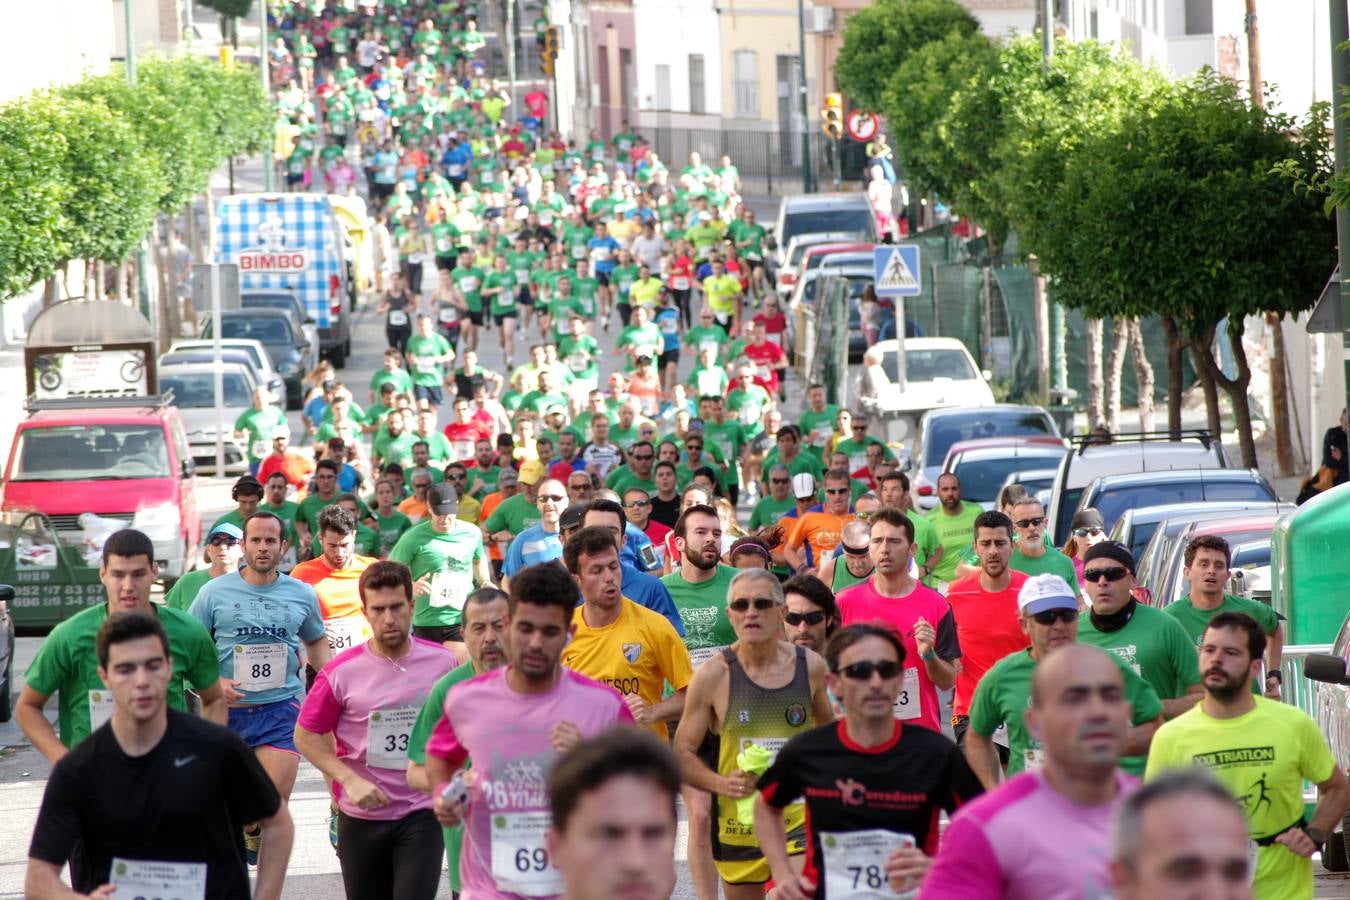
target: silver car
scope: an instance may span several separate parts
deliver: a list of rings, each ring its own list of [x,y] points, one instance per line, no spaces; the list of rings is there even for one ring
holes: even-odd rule
[[[161,390],[174,390],[174,406],[179,408],[194,461],[199,469],[215,471],[215,449],[218,430],[223,433],[225,472],[215,474],[241,473],[248,471],[249,455],[243,441],[234,436],[234,422],[251,407],[253,393],[257,383],[251,369],[240,363],[222,363],[223,404],[218,410],[215,403],[214,370],[210,364],[191,363],[162,367],[159,372]]]

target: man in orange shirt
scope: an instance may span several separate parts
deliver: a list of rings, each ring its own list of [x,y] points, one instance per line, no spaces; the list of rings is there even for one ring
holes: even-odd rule
[[[486,522],[496,508],[505,500],[517,494],[519,490],[518,474],[515,469],[508,466],[501,469],[497,482],[498,490],[488,494],[483,498],[479,514],[479,522]],[[487,543],[490,563],[494,579],[500,581],[504,557],[504,549],[510,542],[489,541]]]
[[[415,524],[427,519],[429,515],[427,500],[427,495],[433,481],[430,471],[424,468],[418,468],[413,470],[411,478],[412,495],[400,502],[397,508],[399,512],[406,516]]]
[[[784,557],[795,573],[815,575],[824,557],[839,544],[844,526],[856,518],[849,510],[850,474],[844,469],[831,469],[824,475],[825,499],[822,512],[805,512],[797,520],[783,546]]]
[[[290,576],[311,585],[316,592],[331,652],[334,656],[362,643],[372,636],[364,613],[358,588],[361,573],[377,559],[355,555],[357,522],[355,513],[338,505],[323,508],[318,518],[321,555],[295,566]]]

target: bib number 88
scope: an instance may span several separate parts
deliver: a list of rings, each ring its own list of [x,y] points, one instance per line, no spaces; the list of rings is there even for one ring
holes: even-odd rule
[[[269,678],[271,675],[271,666],[268,662],[261,664],[253,664],[251,667],[251,677],[256,680],[262,678]]]
[[[532,871],[537,872],[545,871],[549,867],[549,862],[546,847],[537,847],[532,850],[525,848],[517,849],[514,860],[517,871],[524,873]]]
[[[854,889],[858,888],[862,881],[866,887],[873,889],[880,889],[886,882],[881,867],[876,865],[850,866],[846,869],[852,876]]]

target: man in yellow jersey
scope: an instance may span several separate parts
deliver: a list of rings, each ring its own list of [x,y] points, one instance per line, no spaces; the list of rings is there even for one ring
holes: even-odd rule
[[[376,559],[355,554],[357,526],[356,514],[340,506],[334,505],[324,508],[319,514],[318,523],[321,554],[296,566],[290,576],[313,587],[317,595],[331,654],[335,656],[355,646],[359,646],[371,637],[368,621],[363,613],[358,587],[361,574]]]
[[[692,672],[687,650],[672,624],[663,616],[621,595],[622,570],[613,533],[605,527],[589,526],[568,537],[562,560],[581,590],[584,603],[576,608],[573,621],[577,632],[561,657],[565,667],[613,687],[623,696],[637,724],[645,726],[664,739],[667,734],[664,722],[680,718]],[[668,681],[675,693],[662,700],[663,686]]]
[[[1318,726],[1299,708],[1253,694],[1250,685],[1260,669],[1267,637],[1260,623],[1244,613],[1224,611],[1211,618],[1199,641],[1199,666],[1205,695],[1200,703],[1159,728],[1150,747],[1144,779],[1152,780],[1164,771],[1203,765],[1236,797],[1246,816],[1250,837],[1259,849],[1252,888],[1257,900],[1291,900],[1313,896],[1314,880],[1311,856],[1320,849],[1350,804],[1350,783],[1337,765]],[[1301,785],[1304,778],[1318,786],[1319,799],[1310,819],[1306,819]]]
[[[770,875],[769,863],[762,855],[753,825],[753,799],[758,778],[767,770],[778,750],[792,737],[834,720],[826,690],[826,666],[820,656],[783,639],[784,592],[776,576],[764,569],[744,569],[732,579],[727,596],[727,610],[737,641],[700,666],[689,687],[688,698],[674,741],[686,783],[715,795],[713,854],[727,900],[759,900]],[[798,874],[802,871],[806,846],[804,806],[795,803],[784,812],[788,850]],[[697,753],[707,731],[720,736],[715,771]]]

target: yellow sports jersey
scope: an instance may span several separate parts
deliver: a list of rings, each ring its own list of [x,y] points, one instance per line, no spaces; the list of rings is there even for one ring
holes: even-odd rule
[[[1335,762],[1317,725],[1299,708],[1257,696],[1255,710],[1234,719],[1215,719],[1205,714],[1199,705],[1161,726],[1151,742],[1145,776],[1146,781],[1169,769],[1203,765],[1231,791],[1245,810],[1252,839],[1274,836],[1299,823],[1304,813],[1301,782],[1305,778],[1317,784],[1329,778]],[[1281,845],[1273,844],[1260,848],[1253,893],[1260,900],[1291,900],[1313,896],[1314,882],[1311,860],[1294,854]]]
[[[578,631],[562,655],[562,664],[583,675],[611,686],[622,694],[635,693],[651,707],[661,702],[664,683],[668,681],[675,690],[684,690],[692,677],[692,668],[686,647],[666,617],[623,597],[620,616],[610,625],[599,628],[587,627],[583,617],[583,607],[578,607],[573,616]],[[654,723],[649,727],[664,740],[669,737],[665,723]]]

